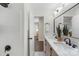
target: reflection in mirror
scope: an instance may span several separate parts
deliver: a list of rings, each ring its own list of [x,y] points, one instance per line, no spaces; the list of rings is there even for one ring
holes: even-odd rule
[[[72,16],[63,16],[63,25],[66,25],[69,33],[70,38],[72,35]]]
[[[72,17],[64,16],[63,19],[63,23],[66,24],[69,29],[72,29]]]
[[[57,28],[59,24],[60,26],[61,31],[62,33],[63,21],[63,16],[58,17],[55,21],[55,32],[56,36],[57,34],[56,26]]]
[[[78,26],[79,22],[79,4],[77,5],[65,13],[59,17],[55,19],[55,34],[56,32],[56,28],[59,23],[63,24],[62,25],[62,28],[64,24],[66,24],[69,32],[68,36],[74,37],[75,38],[79,38],[79,24]],[[62,29],[61,28],[61,30],[62,30]]]
[[[79,38],[79,25],[78,27],[79,19],[79,5],[76,6],[64,14],[63,15],[63,20],[64,22],[62,23],[67,24],[69,31],[69,33],[72,37]]]

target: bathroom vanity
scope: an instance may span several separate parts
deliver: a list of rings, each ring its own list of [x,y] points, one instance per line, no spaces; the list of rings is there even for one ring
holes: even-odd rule
[[[45,37],[45,42],[44,40],[45,44],[45,48],[44,46],[45,50],[45,52],[46,56],[78,56],[79,54],[79,46],[78,46],[79,42],[78,43],[74,43],[77,44],[78,47],[75,48],[72,48],[72,47],[68,45],[63,41],[61,43],[57,43],[57,40],[56,42],[57,39],[56,40],[54,36],[50,36],[46,34]],[[72,37],[71,39],[73,40]],[[77,41],[77,40],[76,39],[76,41]]]

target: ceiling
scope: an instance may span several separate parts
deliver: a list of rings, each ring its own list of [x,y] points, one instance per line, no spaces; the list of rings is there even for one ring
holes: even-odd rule
[[[35,15],[44,15],[48,13],[52,13],[51,12],[53,13],[56,9],[58,7],[62,6],[62,4],[60,3],[31,3],[29,4],[31,12]]]

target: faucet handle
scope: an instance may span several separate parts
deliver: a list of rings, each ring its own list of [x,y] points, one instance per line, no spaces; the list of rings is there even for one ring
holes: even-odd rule
[[[70,46],[73,44],[69,43],[69,47]]]
[[[66,44],[68,44],[67,40],[66,42],[65,40]]]
[[[65,38],[64,40],[66,43],[67,44],[70,46],[71,46],[71,42],[70,38]],[[67,40],[68,40],[68,41],[67,42]]]
[[[78,46],[74,44],[73,43],[72,47],[75,48]]]
[[[66,40],[66,45],[67,43],[70,47],[71,45],[71,43],[68,43]]]

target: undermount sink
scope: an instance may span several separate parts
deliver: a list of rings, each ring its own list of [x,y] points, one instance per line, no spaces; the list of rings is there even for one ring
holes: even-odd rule
[[[76,51],[79,51],[79,50],[78,46],[74,48],[71,46],[70,46],[64,42],[60,43],[53,42],[57,45],[58,45],[63,49],[68,50],[66,51],[70,50],[68,51],[74,51],[72,50]]]
[[[67,48],[73,48],[74,49],[79,47],[77,46],[77,44],[75,48],[72,47],[73,43],[72,42],[71,46],[67,44],[65,42],[61,45],[64,46]],[[75,45],[75,44],[74,43],[74,45]]]
[[[64,49],[67,50],[63,53],[68,54],[66,53],[73,54],[77,54],[79,52],[79,48],[77,47],[73,48],[73,47],[68,45],[64,43],[61,45],[63,50]]]

